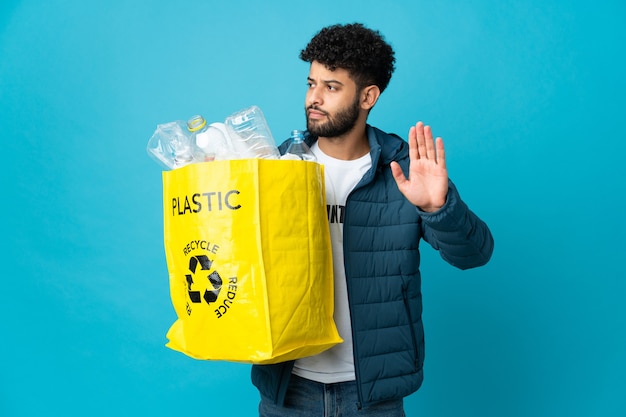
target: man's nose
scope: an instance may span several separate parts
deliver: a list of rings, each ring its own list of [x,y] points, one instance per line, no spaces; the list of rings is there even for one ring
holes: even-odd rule
[[[312,105],[320,105],[323,103],[321,94],[320,93],[318,88],[316,87],[312,87],[308,90],[306,98],[306,103],[307,107],[311,106]]]

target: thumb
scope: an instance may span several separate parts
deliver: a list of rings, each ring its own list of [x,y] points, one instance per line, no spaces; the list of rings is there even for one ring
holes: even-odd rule
[[[390,164],[390,169],[391,167],[392,174],[399,188],[401,188],[403,184],[407,182],[407,179],[402,170],[400,166],[396,161],[392,161]]]

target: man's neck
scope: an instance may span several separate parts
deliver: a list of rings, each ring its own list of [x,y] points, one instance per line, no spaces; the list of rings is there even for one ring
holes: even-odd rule
[[[335,137],[318,137],[318,145],[324,153],[334,158],[342,160],[355,160],[369,153],[370,149],[366,131],[366,124],[357,124],[352,130],[341,136]]]

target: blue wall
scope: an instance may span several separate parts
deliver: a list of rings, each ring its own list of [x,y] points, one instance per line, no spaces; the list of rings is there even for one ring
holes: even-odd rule
[[[451,268],[429,247],[424,248],[424,314],[427,336],[426,380],[422,389],[405,401],[408,416],[534,417],[539,416],[626,416],[626,286],[622,260],[625,252],[624,192],[626,137],[626,4],[622,1],[570,2],[529,0],[521,1],[279,1],[12,1],[0,4],[0,137],[2,161],[1,246],[3,287],[0,293],[0,416],[74,415],[256,415],[257,394],[249,382],[249,365],[196,361],[164,347],[165,333],[174,320],[162,243],[161,170],[145,153],[145,145],[157,124],[202,113],[212,122],[253,103],[262,108],[276,139],[304,126],[303,103],[308,66],[298,60],[298,52],[318,29],[330,23],[360,21],[383,32],[397,52],[397,73],[370,117],[372,124],[405,136],[411,124],[423,119],[445,140],[450,173],[466,201],[491,227],[497,243],[493,259],[485,268],[462,272]]]

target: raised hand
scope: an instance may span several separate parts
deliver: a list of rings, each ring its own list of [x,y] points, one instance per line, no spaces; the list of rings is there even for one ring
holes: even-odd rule
[[[430,126],[424,126],[423,122],[419,122],[410,128],[408,137],[410,162],[408,180],[397,162],[391,162],[391,170],[400,191],[410,202],[425,212],[433,212],[439,210],[445,203],[448,190],[448,177],[443,140],[438,136],[435,141]]]

